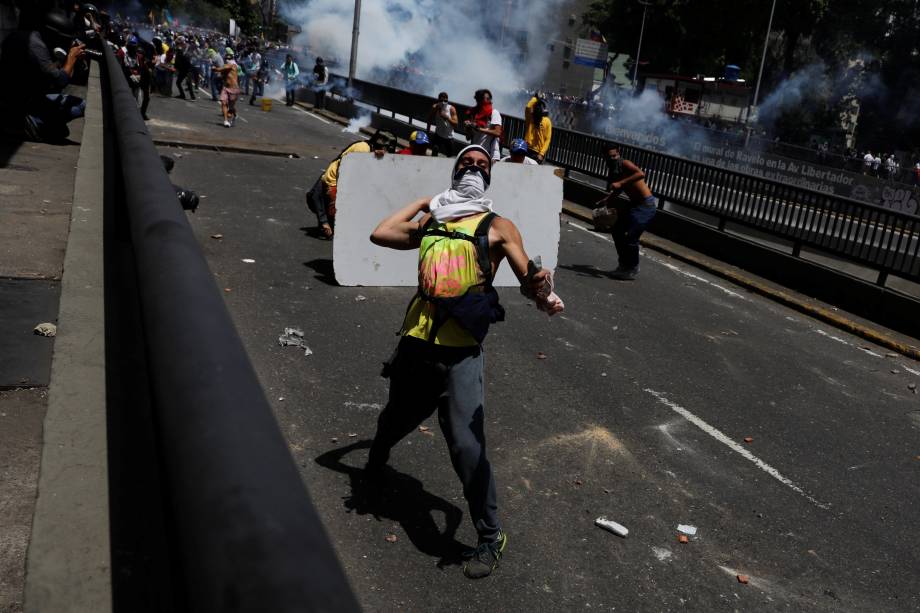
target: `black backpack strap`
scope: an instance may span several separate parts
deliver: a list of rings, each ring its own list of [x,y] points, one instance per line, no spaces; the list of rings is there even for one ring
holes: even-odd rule
[[[479,266],[487,285],[491,285],[493,279],[488,237],[489,230],[494,220],[498,215],[493,212],[489,212],[479,223],[474,233],[475,244],[477,252],[478,262]]]

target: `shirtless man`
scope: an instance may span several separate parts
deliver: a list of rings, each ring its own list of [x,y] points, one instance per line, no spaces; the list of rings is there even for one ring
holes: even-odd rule
[[[224,126],[230,128],[235,121],[237,115],[236,110],[236,102],[240,94],[239,81],[238,82],[239,68],[237,64],[233,59],[234,55],[232,50],[228,49],[226,55],[224,65],[216,70],[220,73],[223,78],[224,86],[220,94],[221,107],[224,118]]]
[[[617,220],[612,230],[612,235],[618,255],[618,267],[609,273],[609,277],[620,280],[634,280],[639,272],[639,238],[656,214],[658,202],[651,192],[645,181],[645,173],[632,162],[621,157],[619,145],[612,142],[604,143],[602,152],[608,165],[608,195],[597,204],[616,208]],[[629,202],[623,202],[618,196],[622,192],[629,197]]]
[[[396,354],[387,364],[384,375],[390,378],[389,402],[381,413],[365,471],[369,483],[381,483],[392,447],[437,410],[439,424],[448,444],[452,464],[461,482],[478,538],[478,546],[469,552],[463,574],[473,579],[490,575],[506,550],[507,538],[498,519],[495,479],[486,454],[483,373],[484,360],[482,343],[491,323],[505,319],[492,280],[502,260],[507,259],[525,294],[548,314],[561,312],[564,305],[545,289],[548,272],[535,269],[524,249],[522,237],[512,221],[492,214],[492,201],[485,197],[492,171],[491,152],[476,144],[462,150],[453,169],[451,188],[435,196],[414,201],[380,222],[370,240],[380,246],[401,250],[419,249],[419,288],[406,313]],[[487,242],[473,238],[487,236]]]

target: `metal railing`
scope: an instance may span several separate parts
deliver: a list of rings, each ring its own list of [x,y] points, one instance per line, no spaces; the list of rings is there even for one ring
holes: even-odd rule
[[[113,162],[107,182],[115,186],[106,197],[106,214],[121,221],[135,266],[132,277],[105,284],[107,292],[135,292],[141,316],[138,329],[118,330],[118,336],[132,335],[133,343],[143,344],[147,371],[138,379],[148,381],[149,389],[131,390],[139,397],[150,397],[155,444],[164,496],[165,536],[168,541],[171,588],[182,611],[357,611],[358,606],[285,442],[218,288],[162,164],[114,53],[105,49],[104,108],[108,137],[106,157]]]
[[[884,285],[889,273],[920,282],[920,217],[870,204],[717,167],[630,145],[621,145],[622,154],[645,171],[649,186],[662,203],[668,202],[698,210],[716,217],[721,231],[730,221],[792,242],[794,256],[807,246],[878,270],[878,285]],[[601,150],[605,139],[585,133],[555,128],[546,160],[567,170],[598,179],[606,179],[607,169]],[[425,122],[435,98],[355,79],[352,92],[337,87],[334,92],[343,97],[349,92],[355,100],[384,114],[406,116],[411,121]],[[505,143],[524,134],[524,119],[502,114]],[[461,115],[470,107],[455,104]]]

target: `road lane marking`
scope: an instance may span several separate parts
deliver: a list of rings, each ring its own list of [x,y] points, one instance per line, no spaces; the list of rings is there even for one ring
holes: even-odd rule
[[[651,261],[658,263],[673,271],[702,283],[709,285],[733,297],[744,300],[748,300],[748,298],[741,294],[683,269],[675,265],[645,253],[645,257]],[[569,221],[569,225],[589,234],[600,240],[615,244],[612,239],[602,235],[599,235],[593,231],[576,223]]]
[[[662,403],[711,436],[754,464],[769,475],[782,483],[818,507],[826,510],[830,508],[830,504],[821,502],[810,495],[794,482],[782,475],[779,471],[755,456],[745,448],[722,432],[688,410],[669,399],[661,392],[647,388],[643,390],[652,395]]]
[[[331,124],[331,122],[311,112],[306,110],[295,104],[292,107],[303,113],[304,113],[320,121],[325,124]],[[283,101],[282,99],[278,98],[277,101]]]
[[[812,330],[818,334],[842,344],[855,348],[876,358],[883,358],[884,356],[864,347],[857,345],[846,340],[828,333],[820,329],[816,328]]]

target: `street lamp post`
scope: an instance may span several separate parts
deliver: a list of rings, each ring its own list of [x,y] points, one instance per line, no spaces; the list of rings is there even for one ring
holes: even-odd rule
[[[758,77],[756,83],[754,96],[751,105],[749,106],[747,120],[748,125],[747,134],[745,141],[745,148],[748,145],[753,128],[751,118],[752,113],[756,108],[759,101],[759,95],[761,84],[769,42],[776,5],[776,0],[773,0],[767,30]]]
[[[349,91],[352,89],[353,81],[355,77],[356,69],[359,34],[361,6],[361,0],[355,0],[355,4],[353,26],[350,63],[349,68],[348,85]]]
[[[643,14],[637,51],[632,84],[634,91],[637,85],[637,81],[639,65],[639,61],[641,52],[647,9],[652,4],[651,1],[647,1],[639,0],[639,2],[643,7]]]

